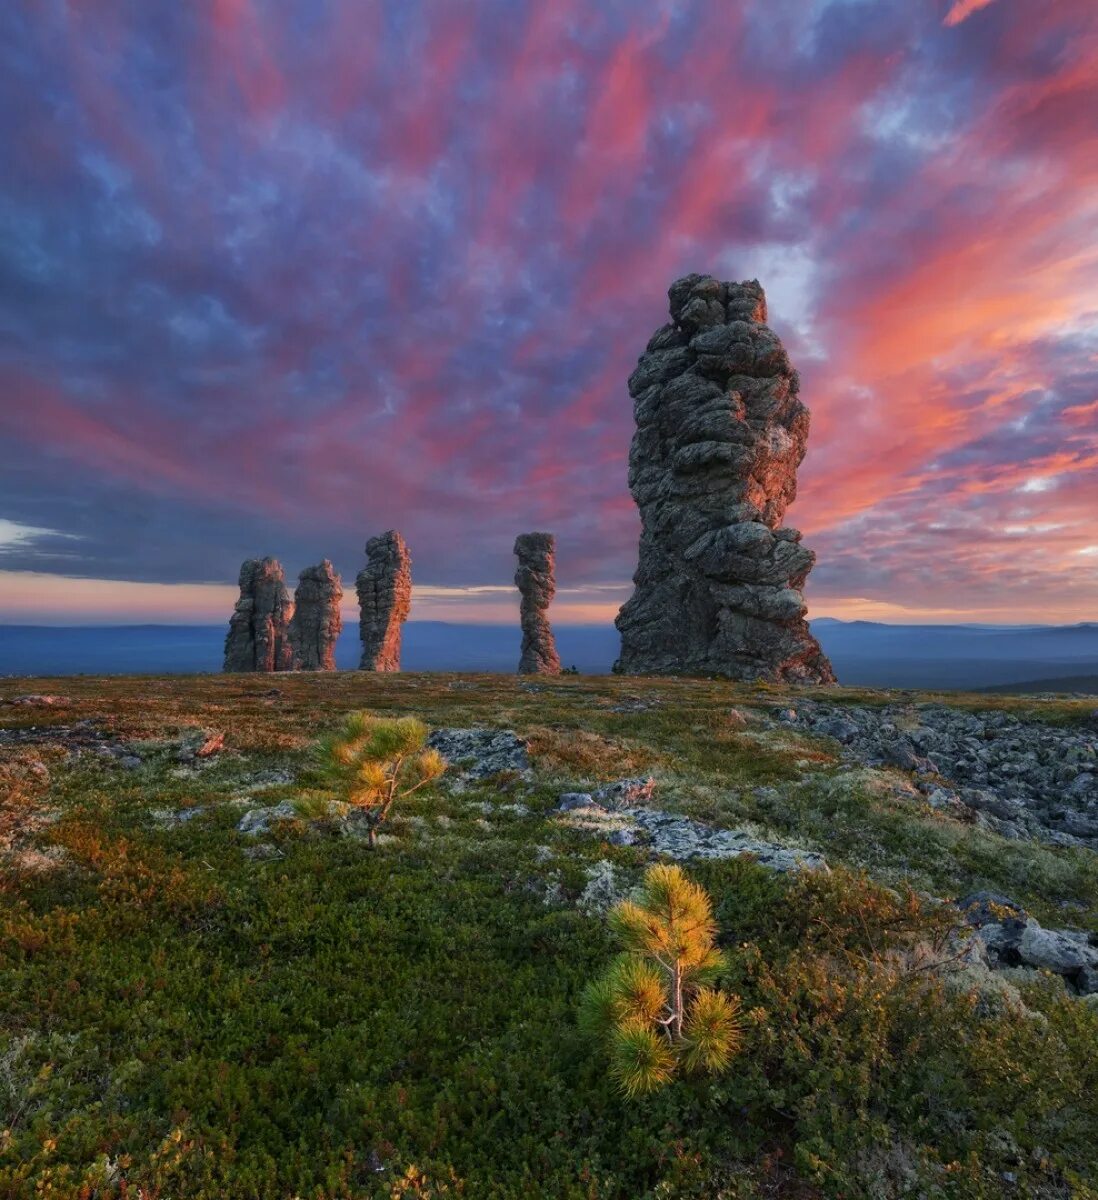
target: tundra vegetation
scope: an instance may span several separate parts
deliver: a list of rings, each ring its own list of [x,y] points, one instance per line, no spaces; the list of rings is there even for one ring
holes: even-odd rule
[[[1004,837],[914,794],[899,771],[853,769],[835,742],[772,719],[799,694],[783,687],[674,679],[456,677],[366,673],[0,681],[0,701],[31,691],[68,697],[51,708],[0,704],[0,1197],[375,1200],[397,1196],[593,1200],[686,1197],[1098,1197],[1098,1011],[1049,973],[980,971],[968,964],[957,909],[940,901],[982,888],[1007,894],[1046,925],[1098,931],[1098,871],[1093,850]],[[559,811],[559,795],[640,774],[656,779],[655,804],[721,828],[744,828],[825,854],[831,870],[776,875],[747,858],[686,862],[685,875],[710,897],[721,994],[741,998],[737,1053],[725,1071],[675,1069],[661,1088],[628,1099],[576,1019],[584,991],[623,947],[607,919],[581,904],[596,870],[643,911],[650,850],[580,828]],[[529,743],[531,768],[478,779],[459,766],[394,804],[373,852],[356,821],[310,812],[306,796],[317,740],[359,711],[436,727],[513,729]],[[946,702],[974,711],[1006,710],[1064,724],[1092,721],[1093,704],[952,695]],[[836,689],[828,703],[885,704],[898,696]],[[240,831],[242,816],[262,806],[273,816],[261,837]],[[223,748],[197,758],[205,730],[225,733]],[[683,1040],[691,1013],[684,988]]]

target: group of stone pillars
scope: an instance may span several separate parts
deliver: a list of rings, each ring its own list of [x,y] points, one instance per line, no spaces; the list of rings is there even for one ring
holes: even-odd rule
[[[335,671],[335,645],[342,628],[341,602],[343,595],[342,581],[329,560],[303,570],[293,599],[288,595],[283,568],[275,558],[246,560],[239,577],[240,596],[235,606],[225,644],[224,667],[225,672]],[[360,670],[383,672],[400,671],[402,627],[409,613],[411,600],[411,558],[402,535],[392,529],[366,543],[367,566],[356,577],[362,648]],[[514,581],[521,594],[522,647],[519,673],[558,674],[561,667],[546,612],[555,592],[554,536],[545,532],[519,535],[513,549],[519,561]]]

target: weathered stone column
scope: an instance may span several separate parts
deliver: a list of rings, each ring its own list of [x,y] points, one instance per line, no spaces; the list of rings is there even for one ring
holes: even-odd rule
[[[671,322],[655,332],[629,381],[636,424],[629,460],[629,487],[641,513],[642,527],[634,593],[616,618],[623,642],[616,670],[629,673],[715,674],[746,680],[834,682],[833,669],[807,626],[802,588],[816,557],[800,543],[800,532],[780,526],[786,509],[796,495],[796,470],[805,455],[810,417],[798,396],[799,380],[779,339],[767,325],[766,297],[758,282],[724,283],[706,275],[689,275],[669,288]]]
[[[246,560],[242,565],[239,578],[240,596],[236,603],[225,642],[224,667],[225,672],[266,672],[292,670],[293,657],[288,631],[294,609],[285,585],[283,568],[275,558]]]
[[[308,567],[301,571],[295,595],[295,612],[288,628],[294,655],[294,665],[297,669],[313,671],[332,671],[336,670],[335,647],[342,628],[342,615],[340,607],[343,593],[340,576],[326,558],[319,565]]]
[[[360,669],[392,673],[400,670],[402,626],[409,613],[411,600],[411,558],[403,538],[397,531],[391,530],[369,540],[366,545],[367,565],[357,576],[356,586],[360,607],[360,634],[363,648]]]
[[[555,594],[555,539],[551,533],[532,532],[519,535],[514,543],[514,553],[519,559],[514,581],[521,594],[520,616],[523,637],[518,673],[560,674],[560,664],[551,627],[546,612]]]

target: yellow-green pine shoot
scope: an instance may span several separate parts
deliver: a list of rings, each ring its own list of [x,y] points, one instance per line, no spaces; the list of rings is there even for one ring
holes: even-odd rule
[[[338,729],[321,740],[317,757],[320,776],[342,801],[358,809],[366,818],[369,846],[377,846],[377,829],[387,818],[394,804],[431,783],[442,775],[447,764],[437,751],[426,746],[427,726],[413,717],[385,718],[363,711],[349,714]]]
[[[624,950],[585,992],[580,1013],[582,1027],[608,1043],[613,1073],[623,1091],[632,1098],[667,1084],[678,1067],[690,1072],[718,1073],[726,1069],[742,1047],[743,1031],[739,998],[716,990],[713,985],[726,963],[715,943],[717,928],[708,894],[675,865],[657,865],[648,870],[638,899],[621,902],[610,914],[611,926]]]

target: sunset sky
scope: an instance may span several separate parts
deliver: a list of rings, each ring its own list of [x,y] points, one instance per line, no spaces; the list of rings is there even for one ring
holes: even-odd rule
[[[819,556],[807,590],[812,615],[907,620],[1066,621],[1098,619],[1098,6],[1093,0],[238,0],[9,0],[0,18],[0,621],[227,620],[241,559],[273,553],[291,576],[327,555],[352,586],[367,536],[396,526],[413,554],[417,616],[462,620],[515,619],[512,542],[521,530],[550,529],[558,535],[558,621],[609,620],[629,592],[639,522],[625,483],[632,414],[625,381],[651,332],[666,319],[666,286],[688,270],[762,281],[814,418],[798,499],[788,518]]]

